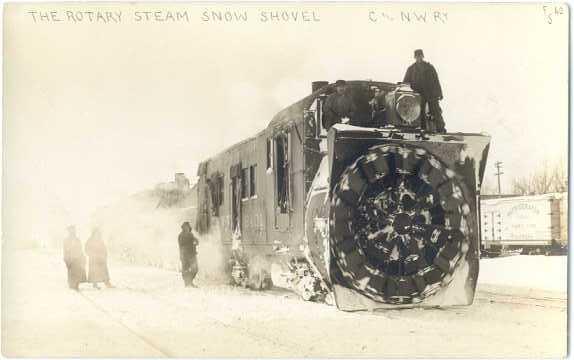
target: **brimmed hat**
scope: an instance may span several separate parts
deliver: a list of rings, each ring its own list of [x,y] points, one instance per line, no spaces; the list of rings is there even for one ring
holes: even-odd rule
[[[344,80],[337,80],[335,83],[336,86],[342,86],[346,85],[346,81]]]
[[[418,56],[423,56],[424,58],[424,54],[422,49],[417,49],[414,51],[414,55],[415,57]]]

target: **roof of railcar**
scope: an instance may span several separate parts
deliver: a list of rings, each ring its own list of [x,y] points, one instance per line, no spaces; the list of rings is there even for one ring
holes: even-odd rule
[[[334,82],[330,84],[326,85],[295,103],[278,112],[272,119],[268,126],[268,128],[274,129],[283,127],[290,124],[294,121],[298,120],[302,120],[303,114],[303,110],[308,108],[316,98],[324,94],[328,94],[334,90],[336,86]],[[394,89],[398,86],[393,83],[364,80],[350,80],[352,81],[346,81],[347,86],[360,85],[376,86],[384,90],[389,91]]]
[[[241,146],[254,140],[263,134],[267,130],[262,130],[253,136],[244,139],[228,147],[205,160],[210,160],[218,157],[232,151]]]
[[[295,123],[303,120],[303,110],[308,108],[317,97],[334,91],[335,87],[335,83],[326,85],[309,95],[280,111],[274,116],[266,128],[260,131],[256,134],[230,146],[203,161],[205,161],[213,159],[223,155],[257,138],[268,131],[275,131],[291,127]],[[361,85],[376,86],[388,91],[396,88],[398,85],[391,83],[366,80],[353,80],[349,81],[346,81],[346,84],[351,86],[356,85]]]

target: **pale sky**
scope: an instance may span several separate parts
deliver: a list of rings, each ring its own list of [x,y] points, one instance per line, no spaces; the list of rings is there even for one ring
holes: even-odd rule
[[[545,161],[567,161],[568,128],[568,13],[555,14],[550,25],[541,4],[404,4],[256,5],[129,4],[118,6],[103,3],[99,6],[32,4],[6,5],[4,16],[4,76],[5,188],[6,194],[4,230],[8,238],[17,237],[26,225],[78,221],[95,208],[171,178],[176,170],[194,176],[198,162],[264,128],[276,112],[309,94],[312,80],[367,79],[392,82],[401,81],[416,48],[423,48],[427,59],[437,68],[445,97],[441,104],[448,131],[485,132],[492,136],[486,180],[494,181],[494,161],[504,161],[504,188],[508,189],[511,178],[530,174]],[[320,21],[260,22],[261,11],[285,10],[313,12]],[[121,12],[121,23],[71,22],[65,11]],[[187,12],[190,22],[136,22],[136,11]],[[248,22],[202,21],[203,11],[247,11]],[[35,21],[29,11],[54,11],[60,22]],[[401,11],[428,15],[425,23],[401,21]],[[435,11],[447,16],[432,17]]]

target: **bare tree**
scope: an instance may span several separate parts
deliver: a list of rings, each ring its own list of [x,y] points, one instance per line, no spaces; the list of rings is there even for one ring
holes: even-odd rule
[[[512,193],[521,195],[538,194],[542,194],[556,192],[563,192],[567,190],[567,174],[562,160],[552,165],[546,162],[535,172],[529,176],[516,178],[512,183]]]
[[[568,191],[568,177],[567,170],[564,165],[565,163],[561,161],[556,164],[553,169],[551,176],[552,191],[557,192],[564,192]]]
[[[527,195],[531,193],[532,185],[531,187],[530,177],[524,177],[520,178],[517,178],[513,180],[512,185],[512,193],[514,194],[523,195]]]

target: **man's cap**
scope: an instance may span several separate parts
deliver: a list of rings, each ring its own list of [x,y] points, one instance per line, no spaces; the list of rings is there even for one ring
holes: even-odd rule
[[[336,86],[341,86],[346,85],[346,81],[344,80],[337,80],[335,83]]]
[[[415,57],[421,55],[419,56],[424,56],[423,50],[421,49],[417,49],[414,51],[414,55]]]

